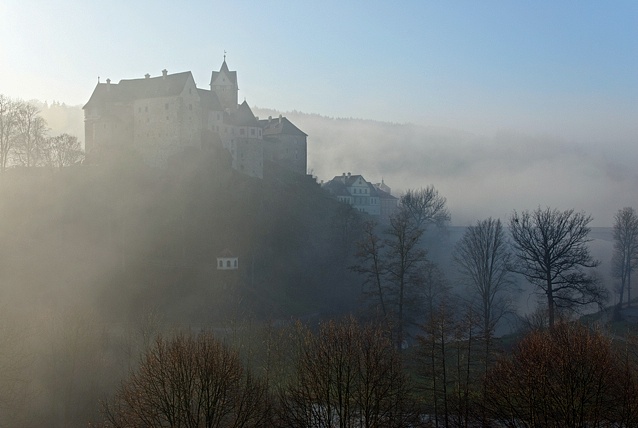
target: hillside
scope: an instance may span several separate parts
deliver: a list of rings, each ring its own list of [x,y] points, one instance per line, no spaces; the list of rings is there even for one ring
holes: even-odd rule
[[[355,298],[347,269],[352,242],[340,236],[338,224],[341,206],[324,192],[312,179],[278,170],[271,164],[264,180],[251,179],[233,171],[222,154],[195,152],[176,158],[167,170],[144,169],[136,163],[133,155],[109,165],[83,166],[56,173],[46,170],[11,170],[0,181],[0,215],[1,227],[0,282],[10,285],[2,290],[8,300],[37,311],[78,305],[96,307],[105,321],[128,319],[145,306],[158,308],[168,320],[178,324],[201,324],[220,321],[239,314],[266,319],[304,315],[311,312],[333,312],[350,308]],[[216,271],[216,259],[226,248],[240,258],[239,271]]]
[[[335,118],[295,111],[285,112],[253,106],[253,113],[261,118],[283,114],[308,135],[308,170],[320,180],[327,180],[344,172],[362,174],[368,181],[377,182],[383,178],[395,193],[432,184],[448,199],[453,225],[464,226],[484,217],[507,218],[513,210],[534,209],[540,205],[589,212],[594,218],[593,226],[611,227],[616,210],[634,203],[638,176],[632,164],[635,154],[632,148],[615,151],[616,141],[592,143],[561,139],[551,135],[524,134],[504,129],[492,135],[478,135],[457,129],[402,123],[392,123],[349,118]],[[82,106],[49,105],[39,104],[53,134],[68,132],[84,140]]]

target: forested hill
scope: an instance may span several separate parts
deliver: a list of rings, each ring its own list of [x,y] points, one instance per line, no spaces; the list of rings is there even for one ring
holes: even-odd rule
[[[360,174],[372,182],[384,180],[396,193],[432,184],[447,198],[453,225],[465,226],[479,219],[490,217],[505,219],[514,210],[534,209],[541,205],[587,212],[594,217],[593,226],[611,227],[616,210],[633,203],[628,195],[634,195],[638,180],[632,161],[635,157],[632,148],[617,150],[616,141],[571,141],[548,135],[525,134],[505,129],[485,136],[457,129],[402,123],[394,123],[348,118],[335,118],[293,111],[288,113],[253,106],[253,113],[261,118],[283,114],[308,135],[308,169],[320,180],[327,180],[344,172]],[[67,132],[83,140],[83,113],[80,106],[68,106],[57,103],[40,105],[42,113],[54,135]]]
[[[85,165],[54,172],[43,169],[11,169],[0,179],[0,238],[3,242],[0,257],[0,275],[6,300],[35,312],[78,305],[95,308],[105,322],[127,320],[146,306],[159,309],[167,321],[196,325],[249,316],[265,319],[284,318],[312,313],[350,310],[357,295],[356,282],[348,279],[355,236],[347,226],[357,215],[327,195],[311,177],[295,175],[267,164],[264,180],[253,179],[231,170],[228,157],[221,151],[187,153],[174,159],[166,170],[145,169],[131,153],[108,165]],[[216,259],[227,250],[239,258],[239,269],[235,271],[216,270]]]

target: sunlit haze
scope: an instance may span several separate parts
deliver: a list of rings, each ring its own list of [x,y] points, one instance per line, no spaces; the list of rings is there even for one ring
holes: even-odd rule
[[[638,426],[638,147],[638,0],[508,0],[300,1],[0,0],[0,427],[46,428],[161,426],[317,427],[322,426],[533,426],[539,420],[550,426]]]
[[[539,166],[534,181],[513,166],[514,181],[527,181],[517,190],[534,196],[528,206],[521,206],[521,199],[503,193],[502,208],[491,210],[483,208],[476,181],[463,182],[467,169],[448,181],[415,164],[401,173],[427,181],[411,183],[377,167],[355,172],[382,175],[395,181],[394,188],[433,183],[447,193],[452,208],[477,203],[477,216],[507,214],[513,209],[560,203],[563,194],[541,198],[555,187],[580,194],[576,200],[567,198],[565,206],[592,212],[602,225],[608,225],[616,208],[636,202],[637,175],[624,170],[635,167],[638,156],[638,5],[635,1],[600,2],[596,1],[536,2],[481,1],[435,2],[266,2],[113,2],[103,3],[64,0],[55,2],[6,0],[0,5],[0,92],[11,97],[84,105],[98,81],[139,78],[148,73],[192,71],[198,87],[207,88],[211,70],[217,70],[226,51],[230,68],[238,71],[240,102],[246,99],[251,106],[287,112],[295,111],[339,118],[355,118],[468,132],[490,142],[490,148],[474,147],[470,137],[447,149],[447,158],[456,152],[469,169],[476,169],[470,153],[488,156],[498,169],[502,163],[519,162],[521,152],[544,150],[532,142],[553,146],[550,151],[566,150],[605,165],[602,170],[577,171],[579,160],[570,159],[570,168],[553,177],[546,171],[561,167],[559,158]],[[309,132],[308,164],[322,180],[343,172],[326,153],[320,154],[325,163],[318,163],[320,148],[313,146],[313,135]],[[625,177],[618,188],[608,189],[609,182],[594,178],[608,173],[616,164]],[[582,191],[594,199],[611,192],[618,195],[601,210],[583,201]],[[522,135],[529,145],[518,142],[509,147],[506,135]],[[457,221],[463,223],[474,218],[468,207]],[[477,184],[493,185],[503,171]],[[473,189],[463,203],[459,189]],[[354,162],[342,168],[354,169]]]

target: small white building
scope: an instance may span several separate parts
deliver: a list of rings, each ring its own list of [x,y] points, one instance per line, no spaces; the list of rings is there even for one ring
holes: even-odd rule
[[[226,249],[222,253],[220,257],[217,257],[217,270],[238,270],[238,257],[234,256],[230,250]]]

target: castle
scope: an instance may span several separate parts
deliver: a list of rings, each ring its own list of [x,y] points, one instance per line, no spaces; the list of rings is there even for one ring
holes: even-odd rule
[[[307,135],[284,117],[261,120],[255,117],[246,101],[238,105],[237,71],[229,71],[224,55],[224,60],[219,71],[212,71],[209,90],[197,88],[190,71],[172,74],[163,69],[161,76],[152,77],[147,73],[144,78],[121,80],[116,84],[107,79],[105,84],[98,82],[89,100],[83,108],[85,116],[85,148],[89,161],[99,161],[101,154],[120,147],[127,147],[135,149],[147,165],[158,167],[164,166],[172,155],[182,152],[187,148],[208,149],[216,146],[225,148],[231,155],[233,169],[253,177],[263,178],[264,159],[276,163],[300,174],[307,174]]]

